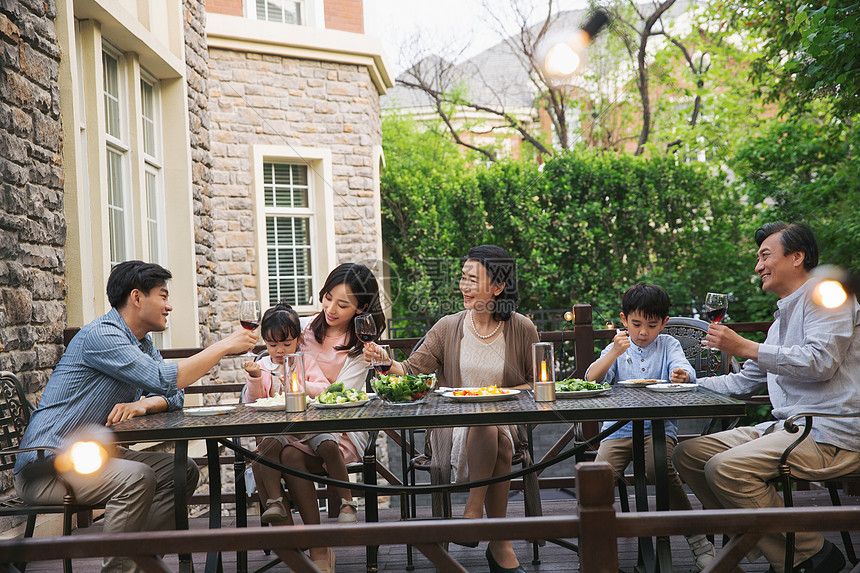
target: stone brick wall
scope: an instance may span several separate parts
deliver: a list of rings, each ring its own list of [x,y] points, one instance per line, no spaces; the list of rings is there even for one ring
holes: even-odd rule
[[[58,81],[60,53],[55,27],[56,7],[53,1],[30,0],[18,2],[0,2],[0,136],[0,271],[0,347],[0,368],[17,373],[29,392],[35,392],[43,387],[62,352],[62,333],[65,323],[65,257],[66,223],[63,209],[62,132]]]
[[[223,296],[220,303],[231,308],[222,316],[221,332],[226,333],[236,327],[236,304],[241,290],[257,288],[256,277],[252,274],[258,254],[255,250],[255,233],[252,188],[252,145],[288,145],[328,149],[332,154],[333,189],[337,262],[377,259],[375,221],[373,145],[381,145],[380,99],[365,67],[214,49],[209,53],[211,130],[213,163],[213,190],[212,207],[217,243],[218,268],[216,281]]]
[[[218,329],[218,320],[212,304],[219,298],[215,278],[216,266],[214,224],[211,213],[212,184],[212,156],[210,151],[208,83],[209,76],[208,55],[205,33],[206,0],[184,0],[184,21],[186,72],[192,164],[192,196],[195,225],[195,247],[198,293],[198,321],[201,331],[201,345],[206,346],[213,342],[212,331]],[[217,376],[217,365],[212,374]]]
[[[0,2],[0,151],[0,334],[0,369],[16,372],[30,395],[41,392],[62,352],[62,333],[66,320],[65,303],[65,256],[66,222],[63,210],[62,132],[58,83],[60,52],[54,22],[57,16],[55,2],[38,0],[4,1]],[[11,475],[1,475],[0,491],[11,486]]]

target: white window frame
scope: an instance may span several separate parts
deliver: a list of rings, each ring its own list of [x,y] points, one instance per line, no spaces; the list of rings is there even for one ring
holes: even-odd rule
[[[143,90],[143,83],[147,84],[152,89],[153,121],[154,156],[147,152],[144,144],[141,149],[144,176],[143,203],[146,207],[146,211],[140,215],[145,227],[145,245],[150,262],[167,265],[167,246],[163,150],[163,139],[160,82],[152,77],[145,69],[141,68],[140,78],[141,122],[141,136],[145,140],[143,105],[144,101]],[[146,184],[146,176],[151,174],[154,178],[155,190],[155,213],[150,213],[149,208],[150,191]],[[156,230],[156,237],[152,236],[151,229],[154,222]]]
[[[298,313],[307,314],[322,310],[317,295],[328,273],[334,268],[336,260],[335,249],[334,220],[331,152],[326,149],[257,145],[253,147],[253,163],[255,212],[257,233],[256,242],[259,300],[268,305],[269,298],[268,248],[266,232],[266,216],[272,215],[308,217],[310,221],[311,269],[312,304],[295,306]],[[264,164],[277,163],[306,165],[308,170],[308,208],[289,208],[265,207]]]
[[[323,0],[299,0],[301,5],[300,22],[296,25],[321,29],[325,29],[325,21],[324,4]],[[250,19],[259,20],[256,7],[258,0],[244,0],[244,16]],[[268,20],[260,20],[274,23],[280,22]]]
[[[120,51],[112,47],[108,42],[104,41],[102,47],[102,60],[106,54],[117,62],[117,95],[119,122],[119,136],[113,135],[108,132],[107,117],[101,118],[104,123],[103,134],[105,141],[105,161],[108,166],[111,152],[120,156],[119,164],[121,171],[119,183],[121,187],[119,191],[119,196],[122,202],[122,207],[120,211],[124,244],[121,252],[112,253],[108,260],[111,266],[130,259],[134,251],[133,222],[131,218],[132,203],[131,190],[131,146],[129,140],[129,95],[126,90],[127,74],[128,73],[126,59]],[[110,223],[110,215],[111,207],[108,203],[108,236],[112,246],[113,234]],[[98,96],[104,98],[107,94],[107,88],[103,85],[102,93]],[[109,191],[112,182],[109,171],[107,181]]]

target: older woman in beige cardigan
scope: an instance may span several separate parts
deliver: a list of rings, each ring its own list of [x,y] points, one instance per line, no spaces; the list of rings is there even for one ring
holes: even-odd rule
[[[391,374],[436,373],[440,385],[457,388],[495,385],[508,388],[530,388],[532,384],[532,344],[539,340],[536,328],[530,320],[514,311],[517,295],[514,261],[506,251],[497,246],[485,245],[469,249],[459,284],[466,310],[441,318],[427,334],[424,342],[405,362],[392,364]],[[518,426],[484,426],[433,431],[430,437],[434,468],[442,474],[433,481],[449,481],[453,473],[454,481],[475,481],[509,473],[514,450],[525,445]],[[511,482],[506,482],[470,489],[463,518],[482,518],[486,509],[486,517],[505,517]],[[490,541],[486,554],[491,572],[523,571],[509,541]],[[377,351],[372,344],[365,349],[365,357],[370,360]]]

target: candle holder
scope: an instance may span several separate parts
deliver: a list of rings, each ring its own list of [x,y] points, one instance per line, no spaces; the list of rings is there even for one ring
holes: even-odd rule
[[[286,412],[303,412],[307,409],[305,378],[305,370],[303,353],[299,352],[294,354],[286,355],[282,366],[284,375],[285,408]]]
[[[556,400],[555,389],[554,356],[554,351],[552,343],[534,343],[533,348],[534,396],[537,402],[549,402]]]

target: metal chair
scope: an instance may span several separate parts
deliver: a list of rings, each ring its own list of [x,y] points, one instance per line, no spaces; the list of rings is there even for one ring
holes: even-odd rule
[[[810,435],[814,417],[843,418],[860,418],[860,412],[845,414],[804,413],[795,415],[787,419],[784,424],[786,430],[795,434],[800,429],[796,423],[801,418],[805,419],[802,434],[783,452],[778,466],[779,476],[776,480],[782,485],[784,503],[785,507],[793,507],[792,486],[798,483],[809,483],[805,480],[791,476],[791,466],[789,462],[789,457],[792,451],[805,439]],[[823,481],[830,495],[831,503],[835,506],[842,506],[838,491],[839,487],[847,482],[860,483],[860,470],[839,476],[835,476]],[[852,565],[858,565],[858,560],[849,531],[840,532],[846,555]],[[791,531],[786,533],[786,543],[785,564],[793,563],[795,550],[795,532]]]
[[[55,449],[42,447],[20,448],[20,442],[34,407],[29,401],[17,376],[13,372],[4,371],[0,373],[0,471],[13,470],[17,454],[27,451],[38,451],[41,458],[45,451],[56,453]],[[88,513],[96,509],[104,505],[92,506],[76,504],[74,494],[69,484],[64,482],[67,491],[62,505],[29,505],[15,495],[0,499],[0,516],[27,516],[24,537],[33,537],[37,516],[41,514],[63,514],[63,535],[71,535],[73,516],[77,513]],[[71,573],[72,569],[71,559],[63,559],[63,569],[65,573]],[[22,573],[26,567],[26,563],[15,565]]]

